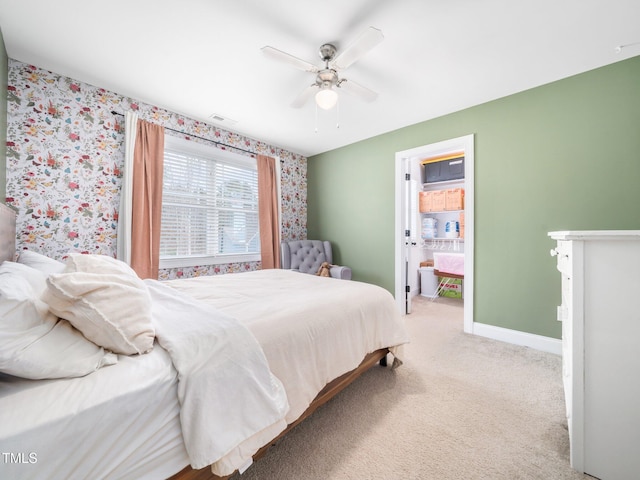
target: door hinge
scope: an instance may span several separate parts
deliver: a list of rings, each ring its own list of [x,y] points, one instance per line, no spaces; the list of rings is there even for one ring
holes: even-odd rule
[[[411,235],[411,231],[409,230],[405,230],[405,237],[410,237]]]
[[[405,173],[405,180],[409,181],[410,179],[411,181],[411,174],[407,173]]]
[[[406,293],[410,293],[410,286],[408,285],[405,286],[405,291]]]

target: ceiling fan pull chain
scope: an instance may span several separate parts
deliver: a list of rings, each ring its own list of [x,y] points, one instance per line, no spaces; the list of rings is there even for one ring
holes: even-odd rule
[[[338,95],[338,99],[336,102],[336,129],[339,129],[340,125],[339,116],[340,110],[339,106],[340,104],[339,97]]]
[[[316,103],[315,108],[315,133],[318,133],[318,107]]]

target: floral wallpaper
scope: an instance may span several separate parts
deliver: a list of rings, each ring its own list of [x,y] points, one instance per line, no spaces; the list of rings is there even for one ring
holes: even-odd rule
[[[17,61],[9,58],[7,122],[7,204],[18,208],[17,229],[17,250],[30,249],[56,259],[64,259],[69,252],[97,253],[115,256],[119,201],[124,155],[124,117],[110,113],[136,110],[140,118],[182,132],[178,134],[170,131],[166,133],[206,143],[190,136],[195,135],[261,154],[279,157],[281,163],[282,239],[306,238],[306,217],[307,166],[305,157],[142,102]],[[161,270],[159,279],[168,279],[260,269],[260,261],[240,264],[210,265]]]

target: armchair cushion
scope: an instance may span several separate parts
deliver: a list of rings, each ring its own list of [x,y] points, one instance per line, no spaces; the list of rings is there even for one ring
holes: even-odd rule
[[[281,268],[295,270],[305,273],[316,275],[324,261],[332,265],[332,251],[330,242],[317,240],[297,240],[281,242]],[[351,279],[351,269],[348,267],[331,265],[330,272],[333,278]]]

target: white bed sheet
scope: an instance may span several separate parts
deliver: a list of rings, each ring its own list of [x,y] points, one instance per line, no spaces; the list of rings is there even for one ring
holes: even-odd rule
[[[0,454],[0,478],[41,480],[92,479],[162,479],[179,471],[190,462],[184,447],[180,425],[177,389],[177,373],[167,352],[156,343],[152,352],[145,355],[132,357],[120,355],[118,363],[81,378],[35,381],[0,375]]]

